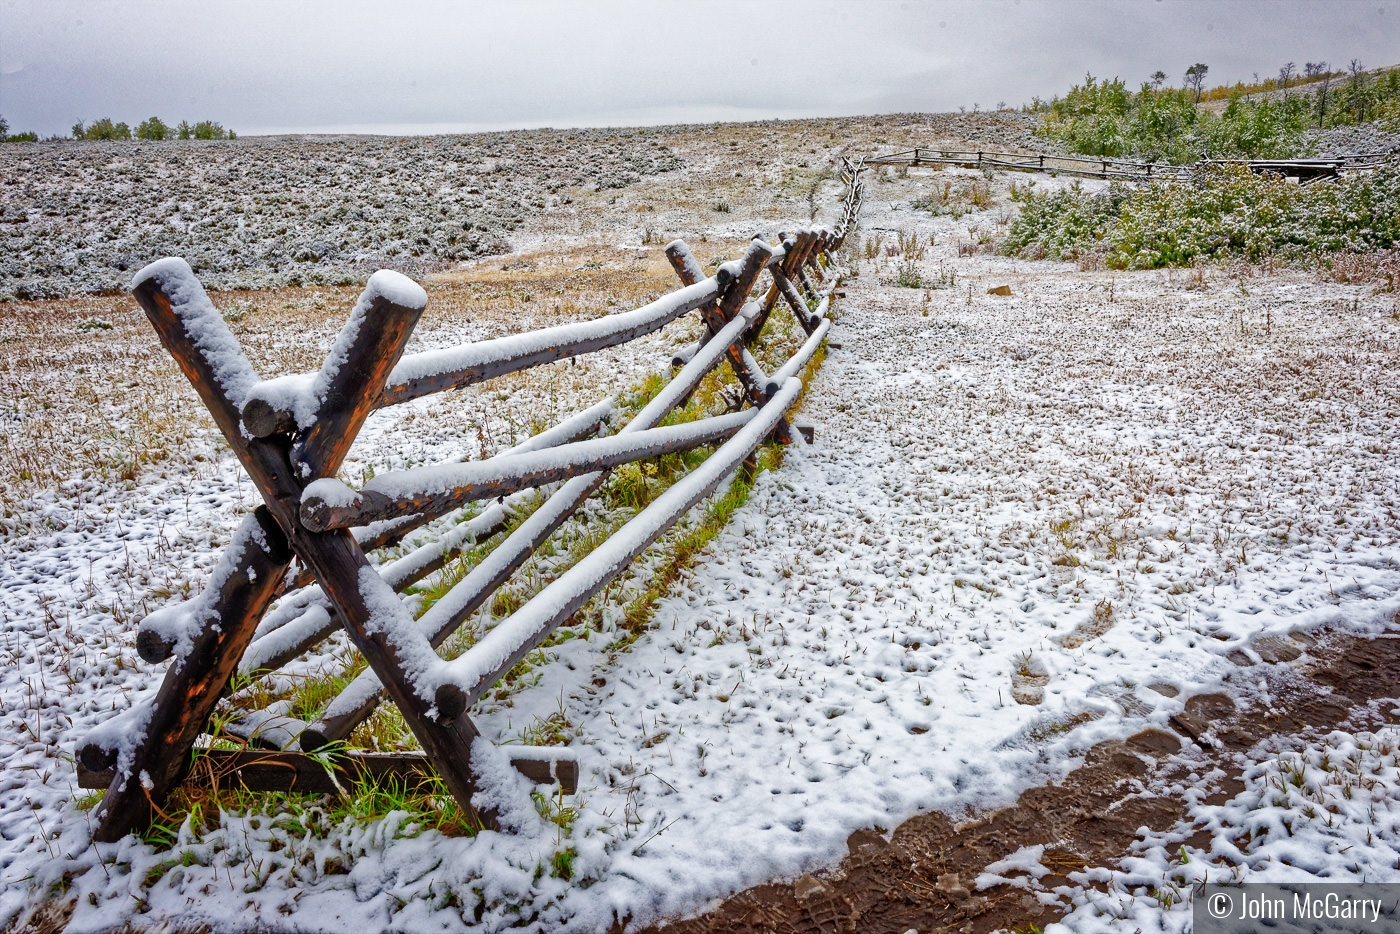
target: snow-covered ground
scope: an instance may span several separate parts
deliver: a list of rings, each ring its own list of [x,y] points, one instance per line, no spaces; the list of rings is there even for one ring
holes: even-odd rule
[[[1116,866],[1087,868],[1070,876],[1074,884],[1063,892],[1075,906],[1061,922],[1046,927],[1046,934],[1111,931],[1190,932],[1192,887],[1208,883],[1394,882],[1400,875],[1400,801],[1399,732],[1393,726],[1376,729],[1341,729],[1300,741],[1288,736],[1256,748],[1244,775],[1245,789],[1221,804],[1208,804],[1188,788],[1177,789],[1190,802],[1190,818],[1162,832],[1149,834]],[[1197,830],[1205,830],[1211,842],[1203,847],[1179,841]]]
[[[251,491],[204,434],[205,459],[173,479],[149,468],[117,488],[79,479],[15,525],[2,547],[0,921],[46,896],[73,910],[72,931],[176,919],[227,929],[482,929],[597,930],[691,912],[741,887],[829,866],[858,827],[889,828],[922,809],[965,812],[1002,803],[1072,767],[1090,744],[1166,723],[1192,693],[1218,688],[1260,637],[1322,627],[1376,633],[1400,610],[1397,311],[1394,296],[1292,273],[1258,277],[1224,271],[1112,273],[959,252],[1005,222],[1006,203],[953,220],[910,207],[931,185],[969,175],[917,172],[871,180],[864,235],[916,234],[934,244],[910,267],[929,288],[896,285],[904,257],[863,258],[838,307],[832,350],[805,403],[817,443],[791,449],[781,470],[762,475],[752,497],[683,585],[657,608],[652,629],[622,651],[605,631],[552,648],[536,682],[476,718],[488,738],[511,740],[552,718],[573,737],[583,772],[571,831],[542,820],[507,770],[491,768],[509,832],[451,839],[394,820],[330,822],[315,809],[291,815],[230,815],[160,851],[132,839],[93,849],[73,785],[72,747],[87,729],[158,678],[130,649],[133,596],[132,568],[178,567],[167,592],[198,585],[201,547],[228,535],[233,504],[251,505]],[[431,436],[423,418],[369,426],[364,461],[396,451],[392,426]],[[614,360],[641,373],[678,339],[671,335]],[[567,410],[584,395],[541,382],[530,399]],[[1118,923],[1086,907],[1066,922],[1085,931]],[[556,878],[558,854],[570,854],[572,879]],[[1263,795],[1267,764],[1244,795]]]

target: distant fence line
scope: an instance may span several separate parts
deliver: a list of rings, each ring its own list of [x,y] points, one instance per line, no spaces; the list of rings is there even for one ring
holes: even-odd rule
[[[1058,174],[1139,182],[1188,177],[1201,166],[1228,164],[1245,166],[1257,173],[1272,173],[1306,182],[1321,178],[1334,178],[1345,172],[1371,169],[1395,160],[1397,152],[1362,153],[1319,159],[1256,160],[1202,160],[1194,164],[1178,165],[1111,158],[999,152],[979,150],[952,150],[928,148],[915,148],[898,152],[865,157],[863,165],[900,166],[942,165]]]

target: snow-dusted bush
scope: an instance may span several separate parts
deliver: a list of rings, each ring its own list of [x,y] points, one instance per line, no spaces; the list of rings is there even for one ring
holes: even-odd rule
[[[1021,202],[1020,214],[1013,223],[1003,244],[1004,252],[1031,258],[1072,259],[1095,249],[1114,227],[1128,192],[1125,186],[1115,184],[1100,194],[1086,193],[1076,181],[1070,188],[1039,194],[1024,188],[1014,192],[1012,198]]]
[[[1072,258],[1091,251],[1103,253],[1107,265],[1117,268],[1150,268],[1231,259],[1258,261],[1270,256],[1285,260],[1303,260],[1330,253],[1359,253],[1390,249],[1400,242],[1400,167],[1388,167],[1369,173],[1352,173],[1332,183],[1301,187],[1273,174],[1256,175],[1241,165],[1203,167],[1191,180],[1162,182],[1133,191],[1114,189],[1103,195],[1089,195],[1076,186],[1054,194],[1023,196],[1021,213],[1011,226],[1003,247],[1007,253],[1031,257]]]
[[[1195,261],[1240,258],[1257,261],[1271,255],[1287,259],[1302,259],[1329,252],[1364,252],[1392,248],[1400,237],[1400,167],[1391,167],[1371,173],[1353,173],[1332,183],[1300,187],[1272,174],[1257,175],[1240,166],[1219,166],[1204,170],[1193,182],[1161,184],[1140,191],[1125,202],[1115,231],[1111,234],[1108,262],[1121,268],[1147,268],[1188,264]]]

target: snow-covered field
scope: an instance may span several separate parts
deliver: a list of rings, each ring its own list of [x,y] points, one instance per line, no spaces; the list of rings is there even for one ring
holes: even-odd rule
[[[847,145],[859,153],[900,148],[948,135],[977,139],[985,135],[1033,146],[1030,115],[1009,113],[972,115],[907,115],[703,127],[542,130],[457,136],[394,138],[360,136],[254,137],[218,142],[197,141],[15,144],[0,148],[0,300],[122,292],[132,273],[163,255],[183,255],[209,287],[227,289],[362,282],[375,269],[390,268],[418,275],[520,246],[513,234],[542,216],[576,217],[585,204],[616,204],[620,193],[698,161],[700,170],[723,167],[726,184],[744,183],[764,173],[825,167],[828,150]],[[694,202],[673,191],[661,207],[679,208],[694,220],[727,196],[710,178]]]
[[[852,830],[891,827],[922,809],[969,814],[1064,773],[1092,743],[1165,724],[1191,694],[1221,687],[1261,638],[1321,627],[1378,633],[1400,609],[1398,310],[1394,296],[1287,272],[1081,272],[1072,265],[1015,261],[958,247],[994,235],[1009,215],[1000,176],[993,207],[953,220],[910,207],[931,186],[971,175],[915,172],[870,181],[863,235],[933,237],[922,258],[862,257],[838,307],[831,352],[805,403],[818,438],[766,475],[701,565],[656,610],[653,627],[623,651],[606,630],[553,647],[535,682],[476,718],[488,738],[514,741],[548,721],[571,737],[582,771],[571,830],[541,819],[524,789],[505,778],[494,791],[510,831],[453,839],[397,821],[329,820],[315,807],[292,814],[228,814],[161,851],[133,839],[93,849],[75,793],[71,751],[84,732],[159,679],[132,651],[134,617],[199,585],[211,552],[253,497],[123,299],[93,299],[48,321],[64,335],[49,355],[12,349],[3,377],[27,389],[5,399],[11,426],[48,424],[56,450],[83,426],[73,419],[42,422],[43,391],[64,375],[105,405],[101,430],[120,436],[146,397],[171,413],[180,454],[113,466],[101,450],[53,484],[7,476],[0,584],[0,789],[0,922],[50,897],[75,931],[176,921],[224,929],[484,929],[595,930],[692,912],[739,888],[832,865]],[[349,469],[420,462],[437,433],[472,453],[489,445],[470,430],[505,405],[515,426],[589,402],[608,371],[639,378],[690,332],[680,329],[614,354],[591,370],[557,367],[527,379],[375,418]],[[656,254],[636,238],[654,219],[635,208],[732,170],[720,153],[681,152],[688,167],[619,192],[614,214],[533,220],[515,236],[528,245],[566,236],[640,278]],[[329,341],[355,290],[294,295],[283,318],[255,311],[235,324],[267,344],[262,361],[307,367]],[[760,228],[806,221],[801,189],[752,172],[727,213],[663,214],[659,230],[719,240]],[[435,331],[433,283],[422,345],[491,333],[492,322],[461,299]],[[1087,888],[1071,928],[1133,930],[1151,906],[1096,915]],[[1273,774],[1264,762],[1239,801],[1219,808],[1217,824],[1238,826]],[[35,340],[33,316],[0,305],[6,340]],[[1170,854],[1151,852],[1113,872],[1163,873]],[[1392,782],[1393,755],[1377,752],[1359,766]],[[553,295],[510,308],[551,323]],[[1366,878],[1400,879],[1376,859]],[[817,188],[829,221],[835,188]],[[1393,847],[1395,829],[1377,821],[1373,830]],[[1337,735],[1335,759],[1357,741]],[[239,296],[215,296],[236,315]],[[24,466],[17,441],[6,464]],[[573,878],[555,875],[564,853]]]

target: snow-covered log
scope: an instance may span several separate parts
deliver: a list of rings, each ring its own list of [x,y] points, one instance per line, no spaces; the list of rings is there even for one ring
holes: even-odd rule
[[[444,464],[398,471],[376,476],[357,491],[330,477],[318,480],[305,487],[299,512],[304,527],[317,532],[360,525],[406,512],[438,516],[470,502],[489,499],[614,466],[709,445],[735,434],[752,416],[752,412],[739,412],[630,435],[592,439],[534,452],[463,464]]]

